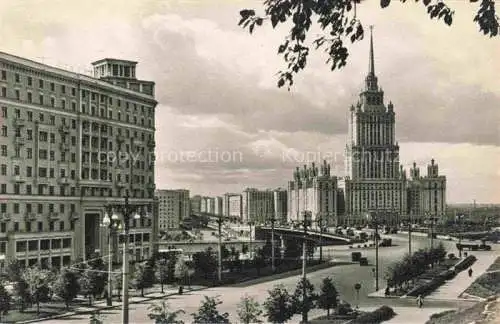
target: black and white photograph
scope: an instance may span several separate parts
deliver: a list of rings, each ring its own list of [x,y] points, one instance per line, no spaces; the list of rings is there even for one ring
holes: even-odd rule
[[[492,0],[0,0],[0,323],[186,324],[251,323],[344,324],[499,324],[500,318],[500,4]]]

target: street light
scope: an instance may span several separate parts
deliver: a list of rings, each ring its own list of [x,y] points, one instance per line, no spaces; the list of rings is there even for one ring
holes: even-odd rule
[[[379,276],[378,271],[379,273],[378,256],[378,216],[376,212],[368,212],[366,216],[368,221],[372,222],[375,228],[375,233],[374,237],[376,254],[375,257],[375,290],[378,291],[379,289]]]
[[[255,224],[251,221],[248,222],[249,228],[249,234],[250,238],[249,247],[249,256],[252,261],[252,225],[254,225]]]
[[[302,270],[303,292],[302,290],[303,296],[303,302],[302,323],[308,323],[307,316],[307,311],[305,310],[306,298],[306,278],[307,280],[306,273],[306,250],[307,230],[308,226],[311,226],[311,221],[310,212],[304,210],[304,218],[301,222],[296,222],[297,225],[301,225],[303,228],[303,234],[302,259],[303,257],[302,264]]]
[[[271,246],[272,250],[271,261],[272,270],[273,274],[276,270],[275,267],[275,247],[274,232],[275,222],[276,220],[273,215],[270,219],[271,225]]]
[[[223,221],[222,217],[218,217],[216,220],[216,221],[218,224],[218,279],[219,283],[221,282],[222,278],[222,238],[221,229]]]
[[[361,284],[360,283],[356,283],[354,286],[355,291],[356,289],[357,299],[356,297],[357,301],[357,305],[356,308],[359,309],[359,291],[361,287]]]
[[[129,293],[128,289],[129,273],[129,238],[130,220],[132,216],[135,219],[140,219],[141,217],[140,213],[145,213],[149,204],[129,204],[129,196],[127,191],[125,198],[125,204],[113,204],[107,206],[108,210],[113,209],[111,210],[119,211],[122,216],[122,221],[116,212],[111,216],[110,225],[112,219],[117,225],[117,229],[120,230],[123,228],[123,250],[122,287],[123,300],[122,307],[122,324],[129,324]]]
[[[412,253],[411,244],[411,238],[412,226],[411,211],[408,216],[408,247],[409,255],[410,257]]]
[[[108,228],[108,280],[107,290],[108,288],[107,295],[107,306],[112,306],[112,297],[113,293],[112,284],[112,277],[113,269],[112,265],[113,259],[113,249],[112,244],[113,238],[117,230],[122,230],[121,225],[118,219],[119,219],[118,215],[112,213],[112,208],[108,208],[108,212],[105,212],[103,220],[101,226]],[[110,213],[112,216],[110,217]]]

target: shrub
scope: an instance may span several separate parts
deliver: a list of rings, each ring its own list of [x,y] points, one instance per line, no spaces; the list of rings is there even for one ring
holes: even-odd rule
[[[374,324],[389,320],[395,316],[396,314],[393,309],[387,306],[383,306],[372,312],[365,313],[360,316],[351,323],[355,324]]]
[[[455,267],[456,272],[460,272],[468,268],[477,260],[475,256],[473,255],[468,255],[467,257],[456,264]]]
[[[449,253],[448,256],[449,259],[452,260],[456,259],[456,257],[454,253]]]
[[[362,255],[361,252],[352,252],[351,254],[352,262],[359,262],[360,259]]]
[[[432,292],[444,283],[445,279],[441,277],[436,277],[430,281],[418,286],[410,291],[407,295],[410,296],[416,297],[419,295],[425,296],[431,293]]]
[[[336,313],[339,315],[347,315],[353,312],[353,310],[350,304],[344,301],[342,301],[338,306],[336,310]]]

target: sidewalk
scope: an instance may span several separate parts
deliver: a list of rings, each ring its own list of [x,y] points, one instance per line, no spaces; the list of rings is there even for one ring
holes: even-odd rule
[[[488,252],[482,251],[473,252],[469,254],[474,255],[477,259],[472,266],[473,273],[471,277],[469,277],[467,269],[457,274],[456,277],[451,280],[447,281],[435,291],[426,298],[439,299],[458,299],[463,292],[480,276],[484,273],[487,269],[495,260],[498,256],[496,249]]]
[[[424,308],[410,307],[392,307],[397,315],[392,318],[391,320],[382,322],[385,324],[402,324],[400,323],[409,324],[423,324],[427,322],[430,318],[430,316],[436,313],[439,313],[450,310],[455,310],[452,308],[426,308],[424,304]]]

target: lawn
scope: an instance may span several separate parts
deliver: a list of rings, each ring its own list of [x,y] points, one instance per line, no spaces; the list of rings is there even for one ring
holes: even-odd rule
[[[487,270],[488,271],[500,271],[500,257],[498,257],[490,266]]]
[[[482,275],[475,280],[465,291],[467,294],[484,298],[500,293],[500,271],[495,272],[487,272]]]
[[[476,304],[472,307],[457,311],[448,311],[432,315],[430,319],[425,324],[468,324],[472,323],[481,324],[489,324],[498,323],[497,319],[498,313],[495,315],[491,315],[487,316],[484,312],[486,305],[489,304],[488,309],[494,312],[498,312],[500,303],[497,301],[489,302],[485,301]]]

